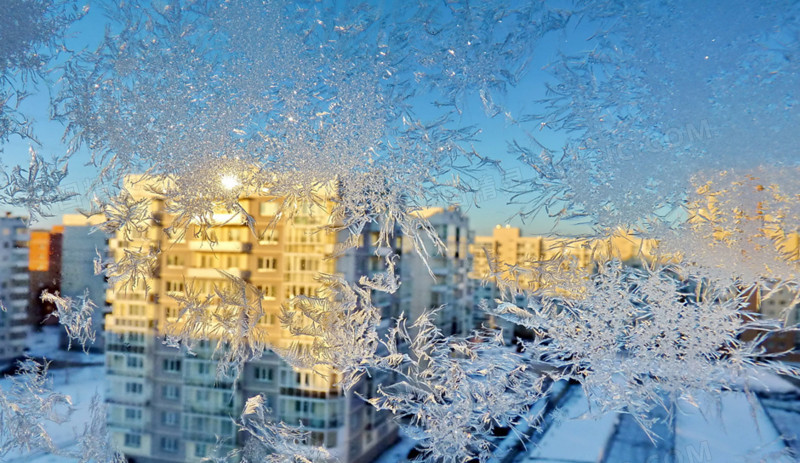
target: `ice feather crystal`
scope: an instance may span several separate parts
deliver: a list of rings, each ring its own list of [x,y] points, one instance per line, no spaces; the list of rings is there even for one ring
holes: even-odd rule
[[[72,405],[70,397],[53,391],[51,380],[47,376],[48,366],[29,359],[19,363],[20,374],[11,378],[10,387],[0,391],[0,457],[14,450],[22,450],[28,452],[41,450],[55,453],[57,449],[45,426],[49,423],[64,424],[68,420]]]
[[[27,209],[29,222],[34,222],[43,217],[49,216],[49,208],[60,202],[66,201],[78,194],[64,191],[61,187],[61,183],[67,175],[67,158],[58,158],[48,161],[31,148],[29,165],[25,168],[18,165],[8,170],[0,162],[0,203]]]
[[[222,214],[247,226],[255,237],[270,236],[281,219],[304,216],[305,208],[332,206],[316,232],[344,234],[333,254],[343,257],[372,226],[378,230],[375,257],[385,269],[349,282],[340,275],[320,275],[320,292],[288,299],[283,306],[283,327],[299,338],[289,349],[272,346],[263,325],[263,294],[243,276],[224,271],[212,292],[184,280],[185,291],[168,293],[178,304],[178,317],[167,317],[166,343],[195,352],[200,340],[214,340],[218,376],[238,378],[245,364],[272,348],[297,367],[344,372],[340,386],[356,392],[363,377],[392,378],[364,399],[372,406],[395,414],[425,449],[425,461],[489,460],[492,428],[516,425],[532,404],[546,396],[551,380],[570,379],[581,383],[597,412],[627,411],[649,430],[648,410],[700,392],[725,389],[755,366],[795,375],[796,371],[765,360],[763,344],[771,335],[792,332],[796,327],[744,311],[746,298],[782,287],[796,290],[798,210],[796,134],[800,3],[738,1],[724,6],[681,0],[642,3],[611,0],[579,0],[555,10],[543,2],[421,2],[195,1],[103,3],[109,27],[97,49],[80,51],[58,66],[60,83],[50,109],[65,124],[71,152],[50,162],[32,151],[28,165],[2,165],[0,203],[26,209],[32,221],[46,214],[50,205],[71,198],[62,188],[69,155],[86,148],[101,171],[93,213],[102,212],[106,221],[96,227],[124,241],[116,258],[98,256],[96,267],[118,291],[148,291],[162,252],[145,241],[152,227],[160,227],[175,243],[189,235],[214,247]],[[508,125],[509,151],[528,169],[501,187],[514,193],[524,218],[544,211],[555,218],[583,222],[607,238],[619,227],[659,241],[657,255],[644,258],[644,269],[629,268],[592,249],[587,268],[564,249],[538,261],[503,262],[487,251],[490,270],[484,282],[498,286],[501,298],[480,308],[534,332],[522,356],[504,345],[500,332],[481,330],[468,337],[444,337],[431,313],[387,327],[373,299],[400,292],[403,260],[388,244],[400,232],[425,264],[445,244],[419,210],[428,204],[475,200],[477,182],[499,164],[477,150],[488,138],[469,116],[478,104],[485,122],[502,115]],[[27,76],[44,78],[45,52],[59,50],[64,29],[78,14],[54,20],[68,3],[11,0],[9,21],[0,22],[0,139],[33,136],[18,104],[25,95]],[[27,362],[10,395],[2,395],[2,448],[53,448],[39,422],[62,419],[52,407],[69,401],[47,390],[41,367]],[[327,461],[326,450],[309,446],[307,432],[272,420],[261,396],[250,398],[237,425],[249,438],[241,456],[248,461]],[[563,33],[581,35],[581,49],[559,39],[550,56],[542,101],[535,101],[526,73],[531,63],[543,59],[537,46]],[[89,305],[46,293],[72,338],[85,340]],[[270,196],[276,207],[274,222],[261,229],[239,201],[252,196]],[[150,196],[142,199],[122,184],[133,174]],[[565,137],[561,146],[539,140],[540,133]],[[149,213],[156,201],[164,204],[164,216]],[[235,450],[214,458],[237,458]]]
[[[68,349],[70,349],[73,341],[76,341],[81,344],[82,349],[86,352],[89,346],[94,343],[96,334],[93,325],[93,316],[97,307],[88,297],[89,293],[87,288],[85,293],[77,300],[67,297],[61,297],[57,291],[54,295],[46,290],[41,294],[42,301],[51,303],[55,305],[56,311],[49,315],[58,318],[59,324],[65,328],[68,339]]]
[[[754,366],[780,370],[780,365],[763,361],[764,349],[762,344],[769,336],[784,332],[793,332],[794,326],[785,326],[780,321],[764,319],[745,311],[745,297],[729,287],[719,287],[700,278],[681,279],[670,267],[640,270],[624,267],[617,261],[610,261],[592,278],[581,293],[555,295],[531,291],[525,308],[502,300],[491,312],[533,330],[536,335],[535,342],[524,342],[530,354],[548,364],[560,368],[566,376],[580,382],[599,413],[614,410],[633,414],[646,430],[650,427],[646,419],[652,407],[661,406],[667,409],[679,398],[732,386]],[[747,331],[759,334],[750,341],[741,336]]]
[[[311,434],[299,427],[292,426],[282,422],[273,421],[271,412],[265,405],[265,398],[261,395],[257,395],[248,399],[237,425],[241,431],[247,435],[247,440],[242,453],[243,461],[254,463],[258,462],[281,463],[287,462],[296,463],[327,463],[336,461],[325,448],[309,446],[308,440]]]
[[[546,396],[551,379],[506,347],[499,333],[476,334],[470,338],[445,337],[434,323],[435,313],[424,313],[410,327],[404,318],[399,319],[383,341],[387,355],[376,358],[374,367],[393,373],[399,379],[396,383],[378,386],[375,397],[367,398],[368,402],[380,410],[388,410],[402,418],[406,432],[418,439],[425,452],[425,461],[461,462],[476,457],[484,461],[490,457],[493,449],[491,441],[492,430],[497,427],[513,427],[520,423],[521,417],[538,400]]]
[[[110,440],[110,436],[106,422],[107,407],[103,402],[99,395],[94,395],[91,400],[89,421],[85,424],[83,432],[80,437],[79,459],[80,463],[87,463],[91,462],[100,463],[124,463],[127,461],[122,454],[118,451]]]
[[[339,385],[346,390],[353,388],[369,367],[378,347],[378,336],[377,329],[381,319],[380,310],[372,305],[369,291],[356,285],[351,285],[342,278],[331,275],[320,275],[322,286],[317,296],[296,296],[286,303],[280,320],[296,336],[309,336],[312,342],[300,341],[295,343],[289,351],[284,353],[285,358],[292,364],[299,367],[312,368],[323,365],[340,372],[344,376]]]

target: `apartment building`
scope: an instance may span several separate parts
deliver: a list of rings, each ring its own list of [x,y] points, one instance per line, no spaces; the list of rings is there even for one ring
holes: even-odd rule
[[[28,230],[23,219],[7,214],[0,218],[0,304],[5,309],[0,311],[0,369],[5,369],[15,360],[23,356],[26,345],[26,338],[29,327],[27,314],[29,287],[28,264]]]
[[[61,291],[61,261],[63,230],[62,226],[58,225],[49,230],[32,230],[29,234],[29,293],[28,312],[31,325],[36,329],[40,329],[43,324],[52,325],[58,325],[58,320],[54,317],[47,317],[56,309],[52,302],[41,301],[41,292],[46,291],[53,294]]]
[[[401,280],[405,282],[401,287],[402,294],[411,301],[409,318],[415,319],[423,309],[442,308],[438,311],[436,322],[445,335],[467,335],[473,328],[473,282],[469,277],[472,265],[472,256],[469,251],[471,236],[468,217],[456,206],[445,208],[427,208],[418,213],[421,218],[427,219],[446,248],[443,252],[438,252],[431,239],[423,238],[423,244],[430,254],[429,258],[424,260],[416,253],[409,241],[405,242],[406,247],[403,251],[403,274]]]
[[[92,319],[92,325],[97,335],[94,343],[88,348],[93,351],[102,351],[104,347],[103,325],[105,314],[110,311],[110,307],[106,303],[106,283],[103,275],[96,275],[94,271],[94,261],[98,253],[105,256],[108,245],[108,237],[100,231],[93,232],[93,228],[103,219],[97,216],[90,218],[77,214],[67,214],[62,217],[62,237],[60,261],[61,267],[61,294],[74,300],[83,296],[88,293],[88,297],[97,307]],[[60,346],[65,349],[68,344],[68,338],[64,330],[60,342]]]
[[[598,239],[559,238],[540,236],[522,236],[520,228],[496,225],[491,236],[477,236],[468,248],[473,260],[469,277],[474,283],[473,295],[475,305],[482,300],[492,301],[501,297],[510,297],[501,294],[493,278],[487,278],[491,273],[493,262],[500,264],[496,269],[504,278],[516,280],[521,288],[534,290],[540,287],[541,282],[521,275],[513,275],[507,271],[508,267],[518,265],[535,266],[537,262],[548,261],[562,256],[573,260],[576,267],[587,269],[591,272],[596,261],[615,258],[633,266],[640,265],[642,258],[650,258],[656,245],[655,241],[641,239],[626,233],[617,233],[610,237]],[[502,328],[507,341],[512,339],[514,324],[475,310],[475,324]],[[525,304],[524,294],[514,295],[517,304]]]
[[[385,412],[377,412],[352,393],[344,394],[337,385],[337,373],[329,370],[325,378],[311,371],[292,368],[270,350],[260,359],[246,364],[234,390],[231,378],[216,379],[216,362],[212,357],[215,342],[201,342],[192,356],[162,344],[165,327],[178,316],[179,306],[169,295],[181,295],[190,284],[205,294],[227,282],[216,268],[246,280],[262,292],[265,315],[260,321],[272,346],[287,348],[297,339],[282,328],[279,319],[282,303],[297,295],[314,295],[318,287],[317,272],[341,274],[350,279],[377,271],[374,238],[378,230],[365,229],[360,247],[333,258],[335,248],[347,235],[318,231],[319,226],[328,222],[330,203],[301,208],[292,219],[281,218],[273,229],[258,240],[249,230],[239,215],[217,214],[212,232],[218,242],[213,246],[194,237],[192,229],[182,237],[168,237],[163,231],[173,223],[161,200],[151,196],[143,185],[127,182],[134,197],[150,196],[153,220],[149,230],[127,242],[121,233],[109,241],[110,251],[118,258],[127,250],[160,249],[157,268],[146,293],[142,287],[123,292],[110,290],[111,312],[106,318],[106,346],[108,423],[114,442],[132,462],[163,462],[198,461],[209,456],[218,438],[226,439],[228,446],[243,444],[231,418],[238,417],[247,398],[262,393],[277,419],[290,424],[302,423],[311,434],[311,443],[325,446],[343,462],[369,462],[397,439],[397,428]],[[251,197],[239,200],[241,205],[262,227],[274,219],[278,209],[275,198]],[[408,301],[400,301],[400,295],[380,294],[373,301],[387,315],[396,315]],[[382,379],[374,376],[359,383],[357,391],[369,396]],[[396,250],[402,250],[402,237],[395,237]]]

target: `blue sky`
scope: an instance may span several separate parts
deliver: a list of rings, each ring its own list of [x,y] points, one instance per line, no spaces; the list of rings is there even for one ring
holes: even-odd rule
[[[490,119],[486,118],[476,96],[473,101],[462,108],[461,119],[455,122],[466,125],[477,124],[481,130],[476,148],[481,154],[501,161],[506,173],[494,172],[471,182],[479,191],[477,204],[464,204],[474,229],[479,234],[488,234],[496,224],[509,224],[522,227],[525,234],[542,234],[554,231],[560,234],[573,234],[588,230],[562,223],[554,230],[555,222],[547,217],[539,217],[525,224],[517,217],[512,218],[520,206],[507,204],[511,196],[502,189],[508,178],[523,178],[532,171],[507,153],[507,143],[513,138],[524,140],[527,136],[517,128],[510,125],[502,115]],[[51,89],[40,87],[37,92],[23,102],[22,110],[35,121],[35,133],[41,144],[37,145],[28,140],[13,138],[4,145],[0,158],[5,166],[25,163],[30,145],[44,156],[63,155],[68,148],[62,141],[65,126],[49,119],[48,93]],[[507,100],[501,103],[515,115],[536,112],[535,100],[544,96],[544,82],[548,74],[541,69],[550,59],[554,59],[556,47],[573,46],[569,40],[582,47],[584,34],[573,33],[574,38],[558,34],[541,44],[525,78],[518,87],[507,95]],[[60,215],[75,212],[76,207],[88,207],[88,187],[97,174],[95,167],[87,165],[90,159],[88,151],[84,148],[72,157],[69,167],[69,175],[64,182],[66,189],[82,195],[51,209],[54,216],[35,223],[33,227],[47,227],[60,222]],[[94,8],[77,24],[68,45],[75,49],[87,48],[93,49],[102,37],[105,19],[99,8]],[[565,138],[560,134],[544,131],[535,134],[537,141],[558,152]],[[11,210],[15,213],[24,213],[19,210]]]

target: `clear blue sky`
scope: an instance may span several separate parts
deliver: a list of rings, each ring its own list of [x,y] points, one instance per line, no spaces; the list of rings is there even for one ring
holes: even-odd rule
[[[498,172],[473,182],[480,192],[478,205],[470,204],[464,205],[471,219],[472,228],[479,234],[489,234],[495,225],[509,223],[514,226],[520,226],[525,234],[543,234],[552,231],[555,222],[544,216],[524,224],[518,217],[510,219],[518,209],[519,205],[509,205],[510,194],[501,190],[507,180]],[[477,124],[481,128],[480,141],[474,145],[482,155],[500,160],[508,178],[523,178],[532,171],[523,165],[507,153],[507,142],[513,138],[524,140],[526,135],[508,123],[502,115],[489,120],[485,117],[476,96],[474,101],[464,106],[459,123],[466,125]],[[573,38],[558,34],[541,44],[523,82],[507,95],[507,100],[501,103],[515,116],[536,111],[533,101],[544,96],[544,82],[548,75],[541,68],[555,57],[555,48],[569,46],[568,39],[583,47],[586,34],[573,31]],[[63,155],[67,148],[62,139],[64,126],[48,119],[48,88],[44,87],[25,101],[21,109],[35,121],[35,133],[42,145],[33,145],[34,149],[46,156]],[[88,207],[88,187],[97,174],[94,167],[86,165],[91,157],[85,149],[73,156],[69,166],[69,175],[64,182],[66,189],[81,194],[77,198],[52,208],[53,217],[44,219],[32,226],[45,228],[60,222],[60,216],[65,213],[74,213],[77,207]],[[101,11],[95,8],[77,24],[69,44],[73,48],[94,48],[102,37],[105,19]],[[25,163],[31,141],[13,138],[1,148],[0,158],[6,166]],[[540,132],[535,135],[538,141],[557,151],[563,143],[563,137],[555,133]],[[588,231],[570,224],[561,223],[554,232],[562,234],[572,234]],[[11,210],[15,213],[25,213],[19,210]]]

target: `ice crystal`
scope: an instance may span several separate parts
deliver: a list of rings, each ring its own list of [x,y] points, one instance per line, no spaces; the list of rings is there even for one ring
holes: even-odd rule
[[[191,282],[185,283],[185,292],[167,295],[179,303],[179,315],[173,320],[167,320],[165,344],[174,347],[184,347],[192,355],[198,342],[204,340],[209,340],[215,343],[213,355],[217,362],[217,377],[238,378],[245,362],[260,358],[268,345],[268,334],[263,324],[259,323],[265,313],[261,304],[263,294],[258,289],[238,276],[220,270],[225,281],[215,286],[214,294],[201,295],[199,289]]]
[[[530,134],[543,127],[571,134],[563,153],[530,140],[518,140],[513,150],[533,169],[530,177],[522,179],[517,190],[528,202],[523,209],[531,214],[544,205],[556,216],[581,218],[603,227],[640,224],[655,215],[669,214],[692,189],[690,179],[699,172],[737,168],[750,169],[759,164],[794,166],[798,155],[791,131],[784,130],[798,121],[797,89],[798,85],[798,4],[791,1],[755,4],[743,1],[721,7],[678,0],[646,4],[591,0],[579,3],[584,9],[573,16],[584,21],[589,46],[582,50],[568,50],[547,66],[553,78],[548,83],[547,107],[542,113],[520,118]]]
[[[87,12],[87,8],[81,8],[73,2],[65,0],[9,0],[4,3],[4,20],[0,25],[0,152],[3,152],[2,143],[7,141],[13,136],[35,140],[32,123],[20,108],[22,101],[33,92],[39,82],[48,78],[47,74],[54,58],[65,51],[64,42],[69,26]]]
[[[153,276],[157,263],[157,258],[159,251],[151,247],[145,248],[141,245],[138,249],[129,248],[123,249],[122,256],[117,259],[105,259],[98,254],[94,261],[95,274],[104,274],[110,283],[119,291],[137,290],[141,289],[146,293],[151,289],[147,280]]]
[[[218,299],[209,329],[209,337],[217,341],[215,354],[219,359],[217,371],[218,377],[227,376],[237,378],[243,366],[244,362],[260,358],[267,346],[266,341],[266,334],[263,329],[258,327],[259,320],[263,317],[264,311],[261,304],[262,294],[259,290],[239,277],[228,273],[220,271],[227,281],[214,289]]]
[[[321,288],[317,292],[317,296],[297,296],[289,300],[285,305],[282,312],[281,320],[294,336],[311,336],[311,342],[296,341],[288,352],[282,352],[289,362],[297,367],[313,368],[319,365],[325,365],[341,373],[343,377],[339,385],[346,390],[350,390],[366,372],[371,363],[378,345],[377,327],[381,319],[381,311],[372,305],[369,291],[347,282],[343,278],[331,275],[320,275]]]
[[[33,223],[40,218],[49,216],[49,208],[56,203],[65,201],[77,195],[76,193],[66,192],[59,186],[67,174],[67,158],[55,158],[51,161],[47,161],[31,148],[30,153],[30,161],[27,169],[20,166],[15,166],[9,171],[5,171],[5,167],[0,164],[1,173],[0,182],[0,203],[25,208],[28,212],[28,220]]]
[[[456,173],[469,171],[473,161],[483,162],[464,146],[472,140],[475,129],[452,129],[453,119],[446,110],[427,121],[414,114],[407,101],[415,92],[406,75],[394,75],[393,52],[380,43],[385,35],[372,29],[333,27],[303,16],[292,2],[255,3],[239,0],[220,7],[208,2],[193,2],[162,10],[132,3],[110,6],[108,14],[122,32],[108,35],[96,53],[81,55],[81,65],[68,68],[59,113],[69,121],[74,144],[91,146],[96,163],[104,168],[104,177],[111,180],[136,171],[171,179],[161,193],[176,219],[170,230],[179,234],[194,220],[206,225],[215,208],[237,213],[237,198],[249,191],[313,203],[320,188],[335,183],[337,202],[332,223],[357,235],[366,223],[382,221],[390,230],[397,222],[409,233],[426,233],[410,211],[434,197],[470,190]],[[348,6],[377,22],[386,20],[394,12],[356,4]],[[473,18],[480,25],[483,11],[455,10],[442,26],[460,18]],[[364,61],[348,55],[372,42],[376,58]],[[487,58],[476,41],[467,56]],[[416,53],[399,42],[397,53]],[[491,21],[494,27],[504,19],[498,16]],[[509,47],[508,40],[491,46]],[[232,179],[228,188],[220,179]],[[471,75],[459,70],[463,79]]]
[[[77,53],[61,67],[53,114],[65,122],[71,153],[87,147],[101,171],[96,211],[106,216],[98,229],[121,240],[116,259],[98,258],[95,269],[120,291],[147,291],[161,251],[143,242],[157,224],[177,243],[188,234],[213,246],[219,226],[236,220],[258,237],[265,235],[239,201],[252,196],[272,196],[276,205],[273,224],[324,204],[328,221],[315,230],[343,236],[333,254],[339,256],[377,226],[376,257],[386,268],[350,282],[338,275],[321,275],[322,290],[286,301],[281,320],[299,340],[289,349],[275,349],[296,366],[330,368],[344,373],[341,386],[355,391],[360,377],[373,373],[402,378],[365,398],[374,407],[394,413],[421,442],[428,461],[489,460],[493,427],[514,426],[534,402],[546,395],[551,378],[580,381],[598,412],[613,410],[631,413],[647,428],[646,412],[666,401],[728,386],[753,365],[797,375],[795,371],[762,360],[764,340],[795,328],[745,312],[745,301],[753,292],[797,285],[798,188],[796,183],[798,106],[798,1],[734,2],[723,6],[680,0],[643,3],[612,0],[580,0],[556,10],[543,2],[400,2],[176,1],[167,3],[137,1],[103,2],[109,27],[98,48]],[[523,205],[523,218],[543,211],[557,218],[582,221],[603,234],[620,226],[660,240],[658,255],[641,256],[645,269],[624,268],[598,247],[573,254],[567,241],[538,261],[502,262],[490,255],[486,283],[498,286],[502,299],[482,308],[534,332],[523,356],[507,349],[498,332],[481,331],[469,338],[445,337],[427,312],[408,327],[402,317],[386,335],[373,295],[398,292],[401,283],[391,239],[400,233],[427,265],[431,250],[445,246],[419,210],[428,204],[462,201],[477,193],[472,183],[497,163],[477,151],[482,133],[470,118],[472,104],[480,105],[487,120],[502,114],[510,125],[510,151],[531,169],[506,185]],[[184,280],[185,292],[168,294],[179,303],[179,316],[167,320],[167,343],[193,351],[199,340],[214,340],[219,375],[238,378],[245,362],[259,358],[270,345],[261,321],[263,295],[242,275],[228,271],[210,295]],[[0,142],[12,135],[33,137],[18,105],[25,93],[25,76],[40,78],[67,25],[81,14],[58,15],[71,3],[10,0],[0,31]],[[249,437],[242,455],[246,461],[327,461],[325,450],[308,446],[308,433],[269,419],[262,395],[249,399],[238,426]],[[59,187],[67,172],[65,157],[48,162],[32,151],[29,166],[1,166],[0,203],[26,208],[32,221],[46,214],[49,205],[71,197]],[[13,401],[2,395],[2,449],[53,446],[32,434],[51,408],[34,402],[48,393],[38,368],[28,364]],[[574,50],[575,39],[555,43],[544,99],[529,109],[534,89],[524,77],[542,41],[561,31],[587,38],[585,49]],[[71,338],[86,339],[90,305],[48,294]],[[567,136],[561,147],[539,141],[536,131]],[[24,420],[9,429],[7,416],[19,409]],[[154,202],[163,202],[165,215],[150,215]],[[133,190],[145,186],[151,196],[141,200]],[[120,185],[138,174],[131,190]],[[115,453],[93,455],[114,461]],[[214,458],[236,458],[235,451]]]
[[[729,287],[720,287],[697,278],[682,280],[669,268],[642,270],[624,267],[617,261],[611,261],[593,276],[584,293],[567,295],[530,294],[526,308],[502,301],[492,312],[536,332],[536,341],[523,343],[532,355],[561,370],[570,378],[580,382],[599,412],[614,410],[632,413],[645,428],[649,427],[647,414],[653,407],[673,403],[678,397],[690,397],[694,394],[729,387],[753,365],[771,368],[781,368],[761,361],[764,340],[774,333],[791,332],[794,328],[775,320],[761,319],[745,311],[744,295]],[[742,337],[745,332],[760,333],[749,342]]]
[[[94,229],[109,235],[119,232],[122,237],[128,241],[146,232],[150,225],[149,202],[151,201],[147,198],[136,199],[126,190],[122,189],[118,194],[105,203],[95,199],[95,203],[100,203],[99,209],[85,212],[86,215],[102,214],[104,221],[97,225]]]
[[[701,273],[715,281],[735,283],[748,287],[753,285],[769,288],[796,284],[798,280],[798,231],[800,227],[800,212],[798,208],[800,189],[795,178],[798,169],[767,168],[763,166],[753,171],[725,171],[709,178],[699,175],[695,177],[695,191],[690,195],[688,204],[689,220],[670,230],[660,230],[660,246],[665,252],[680,255],[693,272]]]
[[[11,378],[11,385],[5,390],[0,389],[0,458],[14,450],[22,450],[28,452],[39,450],[55,452],[57,449],[46,429],[47,423],[63,424],[67,421],[72,409],[70,397],[53,391],[51,382],[47,377],[48,364],[41,364],[29,359],[19,363],[19,374]]]
[[[78,341],[81,345],[82,349],[86,352],[88,348],[95,340],[95,332],[92,321],[93,316],[97,307],[89,298],[89,289],[77,300],[73,300],[72,298],[59,296],[58,291],[54,294],[45,290],[41,295],[41,300],[45,302],[49,302],[55,305],[56,309],[53,313],[49,314],[48,318],[52,316],[58,318],[59,323],[65,328],[68,338],[68,349],[70,349],[73,341]]]
[[[308,441],[311,434],[298,427],[294,427],[281,422],[277,423],[272,420],[272,413],[265,405],[264,395],[257,395],[248,399],[246,403],[240,419],[237,423],[239,429],[248,436],[242,453],[243,461],[254,463],[258,462],[279,463],[322,463],[335,461],[325,448],[310,446]]]
[[[468,339],[444,336],[434,322],[435,313],[424,313],[409,327],[404,318],[400,318],[383,343],[389,354],[375,360],[375,367],[397,374],[399,382],[379,386],[374,397],[365,399],[378,410],[389,410],[398,417],[408,433],[419,441],[425,452],[425,461],[460,462],[474,457],[486,462],[493,449],[491,441],[492,431],[495,427],[514,427],[529,408],[538,400],[546,396],[550,383],[548,375],[538,371],[505,345],[501,333],[477,334]]]
[[[185,347],[190,354],[200,340],[208,339],[213,326],[213,309],[212,303],[215,297],[211,294],[201,295],[199,289],[191,282],[184,282],[185,291],[181,293],[166,294],[177,302],[180,309],[175,321],[169,320],[165,329],[166,333],[165,344],[174,347]]]
[[[89,421],[85,424],[83,432],[79,440],[79,459],[80,463],[125,463],[126,459],[113,445],[110,441],[110,437],[106,422],[106,417],[107,407],[102,401],[99,395],[95,394],[91,399],[90,408]]]

